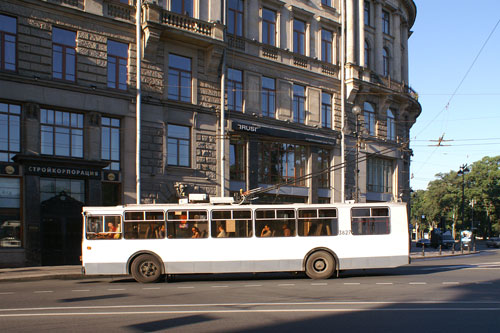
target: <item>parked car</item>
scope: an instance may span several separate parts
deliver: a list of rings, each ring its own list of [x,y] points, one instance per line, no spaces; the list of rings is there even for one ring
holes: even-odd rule
[[[451,248],[454,246],[455,242],[455,241],[450,233],[444,232],[441,237],[440,244],[443,248]]]
[[[486,241],[486,245],[489,249],[491,247],[500,248],[500,238],[498,237],[492,237],[487,240]]]
[[[416,245],[417,247],[421,247],[423,246],[428,247],[432,244],[431,243],[429,239],[419,239],[418,241],[417,239]]]

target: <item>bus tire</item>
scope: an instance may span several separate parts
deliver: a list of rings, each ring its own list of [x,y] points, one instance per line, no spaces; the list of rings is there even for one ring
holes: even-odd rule
[[[325,251],[318,251],[311,254],[307,259],[305,267],[305,271],[307,276],[312,279],[328,279],[334,274],[335,270],[335,260],[332,255]]]
[[[131,267],[131,273],[134,278],[137,282],[144,283],[155,283],[159,281],[162,276],[161,271],[161,267],[157,259],[153,255],[147,254],[142,254],[133,260]]]

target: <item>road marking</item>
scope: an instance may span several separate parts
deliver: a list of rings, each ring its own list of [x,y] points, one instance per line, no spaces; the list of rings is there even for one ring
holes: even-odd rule
[[[158,290],[162,288],[159,287],[146,287],[141,289],[145,290]]]
[[[381,283],[375,283],[378,285],[393,285],[393,283],[391,282],[385,282]]]
[[[87,289],[81,289],[77,290],[72,290],[72,292],[88,292],[91,290]]]
[[[491,285],[494,283],[490,282],[478,282],[475,284],[484,285]]]
[[[126,289],[122,288],[110,288],[106,290],[110,291],[123,291]]]
[[[260,287],[263,285],[257,284],[252,284],[248,285],[244,285],[244,287]]]
[[[443,285],[457,285],[460,283],[458,282],[442,282]]]
[[[311,285],[316,286],[325,286],[329,284],[325,283],[311,283]]]
[[[53,293],[53,291],[34,291],[34,293]]]
[[[0,292],[0,295],[9,295],[14,294],[14,292]]]
[[[411,282],[408,284],[413,285],[425,285],[428,283],[424,282]]]
[[[344,285],[360,285],[360,283],[344,283]]]
[[[230,286],[227,285],[218,285],[214,286],[211,286],[211,288],[226,288]]]
[[[177,288],[179,289],[194,289],[194,286],[181,286],[179,287]]]
[[[284,287],[285,286],[295,286],[295,284],[278,284],[278,286]]]
[[[331,313],[350,312],[360,312],[367,311],[367,308],[340,308],[336,309],[326,308],[305,308],[303,309],[243,309],[221,310],[188,310],[166,311],[136,311],[114,312],[75,312],[53,313],[39,313],[11,314],[0,314],[0,317],[33,317],[76,316],[102,316],[111,315],[115,316],[120,315],[124,316],[137,315],[147,315],[170,314],[176,315],[195,314],[209,314],[232,313],[300,313],[312,312],[316,313],[321,312]],[[387,312],[391,312],[404,311],[412,313],[418,311],[424,312],[447,311],[468,311],[500,311],[500,308],[490,307],[482,308],[470,307],[472,308],[444,307],[440,308],[434,307],[424,308],[400,307],[398,308],[369,308],[368,311]]]

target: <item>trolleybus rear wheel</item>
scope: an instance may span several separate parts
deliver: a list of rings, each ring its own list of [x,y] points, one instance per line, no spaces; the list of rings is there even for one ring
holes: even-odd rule
[[[318,251],[311,254],[306,261],[306,265],[305,269],[307,276],[313,279],[326,279],[330,278],[333,274],[335,270],[335,259],[328,252],[324,251]]]

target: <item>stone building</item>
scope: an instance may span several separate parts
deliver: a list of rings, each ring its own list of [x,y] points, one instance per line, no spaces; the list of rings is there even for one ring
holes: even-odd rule
[[[356,200],[361,202],[409,200],[409,130],[421,111],[415,92],[408,86],[408,41],[417,10],[412,0],[162,0],[142,2],[141,79],[141,202],[175,202],[180,197],[193,192],[227,196],[257,188],[269,190],[257,196],[260,202],[338,202]],[[86,205],[116,205],[136,202],[136,79],[135,0],[8,0],[0,3],[0,265],[42,265],[78,263],[81,234],[81,206]],[[225,132],[221,133],[221,103],[225,110]]]

